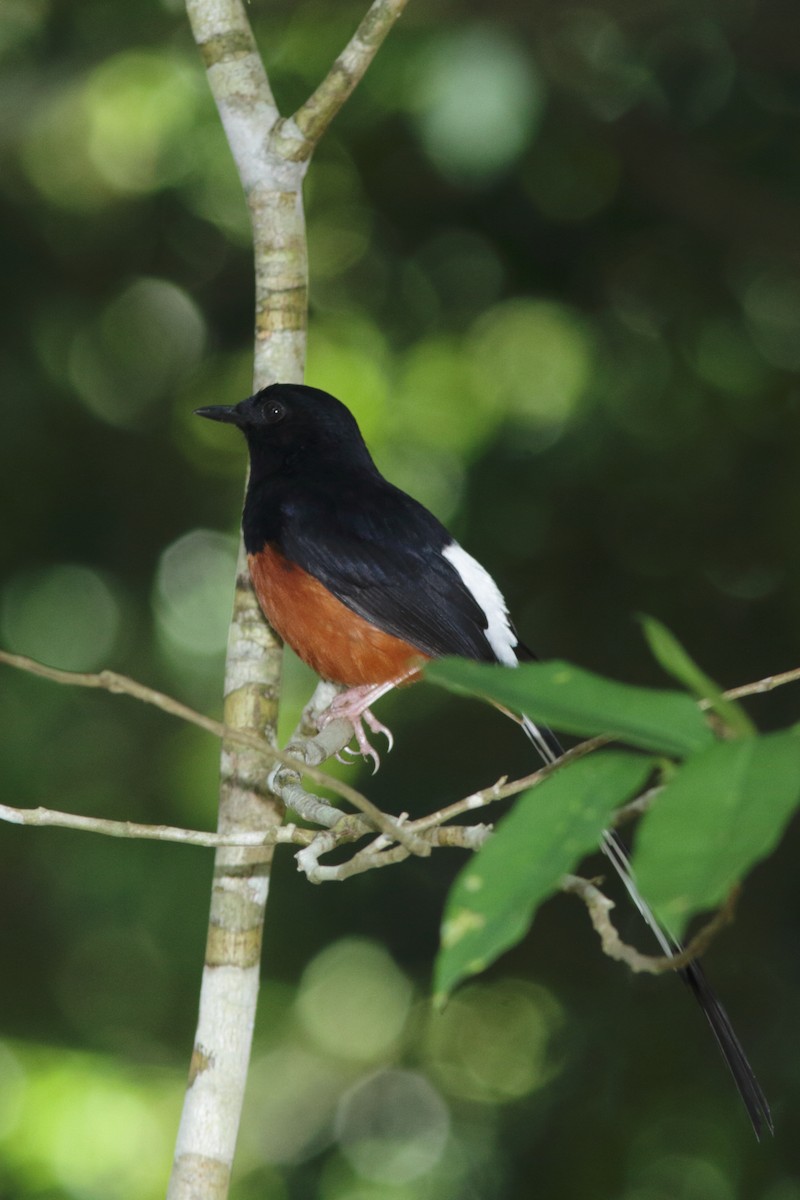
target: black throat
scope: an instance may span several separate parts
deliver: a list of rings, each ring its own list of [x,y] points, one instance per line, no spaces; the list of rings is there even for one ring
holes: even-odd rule
[[[279,543],[282,525],[281,508],[282,493],[285,489],[279,476],[264,476],[255,479],[251,473],[245,498],[242,521],[242,529],[246,553],[254,554],[261,550],[266,543]]]
[[[307,534],[344,511],[373,508],[376,495],[382,495],[385,488],[395,491],[383,478],[368,455],[346,462],[331,460],[328,456],[315,453],[285,460],[280,469],[265,469],[265,462],[251,453],[251,469],[244,505],[242,524],[245,547],[248,554],[258,553],[267,542],[282,550],[286,539],[300,528]]]

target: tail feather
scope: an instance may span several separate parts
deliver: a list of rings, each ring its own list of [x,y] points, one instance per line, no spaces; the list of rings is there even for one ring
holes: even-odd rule
[[[679,973],[697,1000],[710,1026],[750,1118],[756,1136],[759,1140],[764,1132],[774,1134],[774,1127],[769,1104],[730,1022],[728,1015],[713,990],[699,962],[695,961]]]
[[[699,962],[695,961],[678,972],[697,1001],[709,1024],[749,1116],[757,1139],[765,1132],[774,1132],[770,1108],[725,1010],[713,990]],[[613,830],[604,832],[601,847],[619,876],[633,902],[652,933],[664,955],[672,957],[681,952],[682,946],[663,927],[639,891],[632,873],[627,848],[617,833]],[[522,727],[546,764],[556,761],[564,752],[556,736],[547,726],[534,724],[527,716],[522,718]]]
[[[546,725],[537,726],[528,717],[523,715],[521,722],[523,729],[545,763],[554,763],[563,755],[564,750],[554,733]]]

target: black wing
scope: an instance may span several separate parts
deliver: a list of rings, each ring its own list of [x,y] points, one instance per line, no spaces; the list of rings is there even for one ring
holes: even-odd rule
[[[418,502],[383,479],[365,481],[362,476],[353,487],[343,481],[334,493],[329,488],[318,494],[308,489],[282,500],[279,545],[286,557],[323,583],[342,603],[381,629],[403,639],[423,653],[435,657],[454,654],[492,663],[497,659],[485,636],[486,614],[442,552],[453,540],[442,524]]]

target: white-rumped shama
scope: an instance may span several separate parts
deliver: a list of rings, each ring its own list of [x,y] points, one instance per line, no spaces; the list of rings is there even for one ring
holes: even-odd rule
[[[275,383],[234,406],[212,406],[196,410],[198,415],[236,425],[247,438],[251,472],[243,511],[243,533],[251,577],[260,605],[273,628],[321,677],[346,686],[322,720],[345,717],[352,722],[360,752],[378,765],[379,759],[361,724],[392,737],[370,711],[370,705],[396,685],[415,680],[425,660],[448,655],[515,666],[534,657],[519,641],[501,592],[487,571],[454,540],[433,514],[379,474],[350,411],[329,393],[303,385]],[[705,1013],[757,1133],[773,1128],[768,1104],[725,1012],[696,960],[679,971]],[[623,842],[613,830],[605,834],[602,847],[667,956],[681,949],[662,928],[636,887]],[[525,718],[523,727],[544,760],[552,763],[563,751],[553,732]]]

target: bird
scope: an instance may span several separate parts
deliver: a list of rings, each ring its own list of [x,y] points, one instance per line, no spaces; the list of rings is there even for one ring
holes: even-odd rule
[[[343,402],[324,390],[297,383],[273,383],[235,405],[211,405],[194,410],[198,416],[237,426],[246,439],[251,464],[241,524],[253,590],[270,625],[321,677],[345,687],[319,719],[321,727],[338,717],[351,721],[359,753],[377,769],[381,761],[364,728],[393,742],[390,730],[374,716],[370,707],[391,689],[418,681],[427,661],[449,655],[513,667],[536,656],[520,641],[501,591],[489,572],[452,537],[443,524],[422,504],[383,477],[374,462],[353,415]],[[757,1137],[773,1127],[769,1106],[728,1017],[696,959],[678,972],[700,1005],[738,1089]],[[601,846],[664,954],[672,958],[682,947],[662,926],[637,888],[626,846],[615,829],[604,833]],[[545,763],[555,763],[564,751],[553,731],[522,716],[522,727]]]

